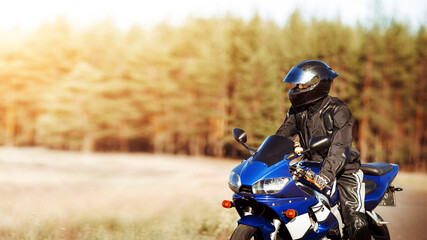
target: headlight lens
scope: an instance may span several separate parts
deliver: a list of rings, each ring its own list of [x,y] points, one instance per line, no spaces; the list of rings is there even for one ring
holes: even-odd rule
[[[280,192],[287,184],[289,182],[289,178],[274,178],[270,179],[267,179],[261,180],[256,183],[252,186],[252,192],[255,194],[272,194]]]
[[[238,192],[239,187],[240,189],[241,183],[240,176],[233,171],[231,171],[229,178],[229,185],[231,189],[232,190],[236,192]]]

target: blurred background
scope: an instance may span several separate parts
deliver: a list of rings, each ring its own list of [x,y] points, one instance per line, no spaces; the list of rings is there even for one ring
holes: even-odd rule
[[[287,96],[288,86],[281,81],[292,66],[309,59],[324,61],[340,75],[333,83],[331,95],[339,97],[349,106],[356,120],[354,131],[354,145],[361,151],[363,163],[376,161],[396,163],[405,171],[420,172],[416,174],[403,173],[402,184],[421,194],[427,191],[419,182],[426,181],[427,157],[426,99],[427,43],[427,1],[358,1],[351,4],[336,0],[276,1],[195,1],[57,1],[47,0],[33,1],[17,0],[0,2],[0,127],[1,203],[0,237],[9,239],[226,239],[235,227],[237,213],[217,211],[222,198],[230,198],[231,192],[227,186],[228,173],[246,153],[232,138],[231,129],[238,127],[247,130],[250,145],[256,147],[269,135],[274,134],[284,119],[290,104]],[[424,204],[416,212],[427,213]],[[160,226],[171,219],[173,224],[164,227]]]

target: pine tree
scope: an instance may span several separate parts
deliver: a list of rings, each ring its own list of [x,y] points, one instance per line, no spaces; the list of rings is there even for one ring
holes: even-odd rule
[[[427,111],[427,106],[425,96],[427,89],[426,77],[427,71],[426,72],[427,64],[427,31],[423,25],[418,32],[416,40],[416,65],[416,77],[414,80],[417,84],[415,89],[414,89],[416,101],[415,114],[415,125],[413,142],[414,150],[413,154],[414,160],[413,167],[417,170],[427,170],[427,129],[425,121],[425,114]]]

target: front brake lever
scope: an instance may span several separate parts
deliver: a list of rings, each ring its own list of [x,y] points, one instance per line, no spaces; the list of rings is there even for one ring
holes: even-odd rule
[[[304,176],[305,180],[306,180],[311,183],[315,185],[316,187],[322,191],[323,189],[318,183],[314,181],[315,175],[315,173],[310,169],[309,168],[306,172],[306,175]]]

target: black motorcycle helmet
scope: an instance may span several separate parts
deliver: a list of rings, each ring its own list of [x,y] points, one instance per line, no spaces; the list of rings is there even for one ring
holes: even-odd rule
[[[289,83],[298,84],[289,91],[289,99],[293,107],[299,107],[309,103],[315,102],[315,101],[327,96],[330,90],[333,79],[338,76],[328,65],[321,61],[309,60],[300,63],[291,69],[283,81]],[[298,87],[299,84],[308,85],[308,87],[303,89]]]

